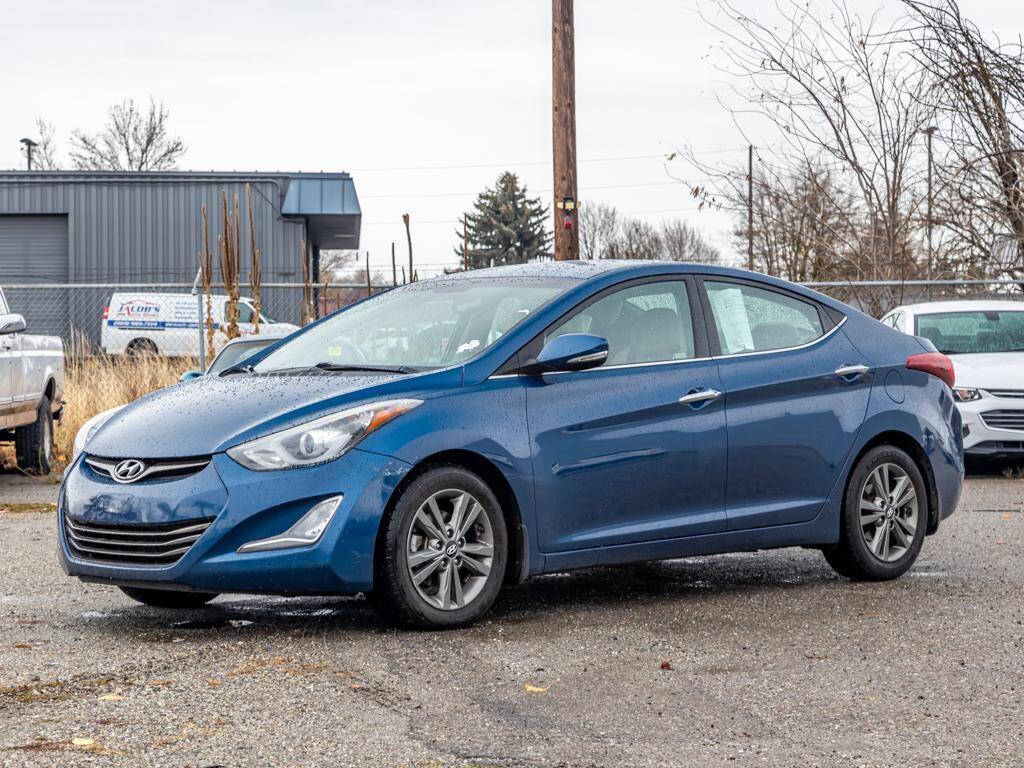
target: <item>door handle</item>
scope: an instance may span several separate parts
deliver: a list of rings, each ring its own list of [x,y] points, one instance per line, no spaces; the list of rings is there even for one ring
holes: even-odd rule
[[[835,374],[841,377],[856,377],[862,375],[870,370],[869,366],[861,364],[850,364],[846,365],[843,365],[835,370]]]
[[[708,402],[715,400],[721,396],[721,392],[713,389],[703,389],[691,392],[679,398],[679,402],[684,404],[693,405],[701,403]]]

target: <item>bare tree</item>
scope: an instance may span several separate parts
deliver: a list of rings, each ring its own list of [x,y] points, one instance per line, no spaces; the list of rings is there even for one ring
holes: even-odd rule
[[[718,263],[720,256],[718,250],[705,240],[698,230],[681,220],[676,220],[663,222],[660,234],[662,245],[661,258],[672,261],[705,263],[709,264]]]
[[[809,167],[828,168],[856,193],[856,202],[838,210],[847,214],[844,230],[857,235],[852,253],[854,278],[901,279],[913,272],[915,252],[914,233],[921,196],[914,188],[922,174],[920,131],[931,123],[933,111],[925,97],[930,79],[913,58],[913,46],[908,42],[905,16],[886,25],[877,14],[864,19],[852,13],[842,0],[826,3],[779,0],[773,9],[782,20],[761,21],[726,0],[716,2],[717,18],[707,20],[724,36],[722,68],[740,83],[733,92],[743,101],[730,107],[737,122],[752,119],[776,128],[780,173],[784,176]],[[693,163],[707,174],[727,182],[718,192],[734,211],[746,206],[746,168],[711,168],[690,157]],[[705,202],[709,191],[701,190]]]
[[[100,134],[90,134],[77,130],[72,133],[70,158],[75,168],[85,170],[146,171],[173,170],[187,149],[181,139],[170,134],[168,129],[169,113],[163,104],[150,99],[149,108],[144,112],[137,107],[132,98],[110,107],[107,123]]]
[[[852,217],[850,211],[858,209],[855,195],[839,187],[830,171],[814,165],[780,171],[762,165],[755,172],[753,183],[753,250],[755,267],[770,274],[795,281],[834,280],[848,278],[857,273],[858,242],[856,229],[865,225]],[[746,251],[748,238],[748,214],[743,208],[746,200],[744,188],[743,207],[737,202],[731,206],[738,209],[733,237],[738,251]]]
[[[582,259],[595,259],[608,258],[608,253],[614,246],[619,235],[621,221],[617,210],[614,206],[603,203],[596,203],[587,201],[581,207],[579,213],[580,241],[580,254]]]
[[[680,220],[664,221],[659,228],[640,220],[621,217],[615,207],[604,203],[587,202],[580,208],[580,245],[581,257],[585,259],[654,259],[714,263],[719,260],[719,253],[695,228]]]
[[[937,125],[943,153],[938,163],[935,220],[944,236],[940,252],[949,273],[983,276],[1005,269],[1012,274],[1024,274],[1024,48],[1019,40],[1009,45],[985,38],[976,25],[963,17],[955,0],[904,0],[916,24],[914,38],[920,63],[933,79],[931,97],[939,118]]]
[[[656,228],[647,222],[636,219],[628,219],[623,222],[619,239],[609,258],[636,259],[657,259],[661,257],[663,250],[663,245],[660,234]]]
[[[332,282],[339,281],[354,281],[356,278],[350,278],[348,273],[358,268],[358,260],[359,252],[355,250],[321,250],[319,270],[321,279]]]
[[[53,124],[41,118],[37,118],[35,122],[37,137],[32,153],[33,169],[38,170],[57,170],[59,166],[56,155],[57,150],[55,137],[56,133]]]

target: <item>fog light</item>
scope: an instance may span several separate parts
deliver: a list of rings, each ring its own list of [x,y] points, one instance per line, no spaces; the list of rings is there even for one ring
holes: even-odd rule
[[[323,500],[315,505],[293,525],[280,535],[248,542],[238,548],[237,553],[244,553],[282,549],[309,545],[317,542],[323,533],[344,497],[340,495]]]

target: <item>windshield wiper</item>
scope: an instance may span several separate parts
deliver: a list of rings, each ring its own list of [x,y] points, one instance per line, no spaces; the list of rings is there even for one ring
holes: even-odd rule
[[[224,376],[237,373],[253,373],[255,369],[249,364],[240,364],[224,369],[218,376]]]
[[[418,373],[418,369],[407,366],[395,366],[364,364],[342,364],[324,361],[317,363],[311,367],[316,369],[333,372],[359,371],[404,374]]]

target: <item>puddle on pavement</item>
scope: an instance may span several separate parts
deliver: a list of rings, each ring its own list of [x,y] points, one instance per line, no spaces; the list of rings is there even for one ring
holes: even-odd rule
[[[195,630],[212,629],[235,628],[243,627],[252,625],[254,622],[250,620],[245,620],[221,618],[213,618],[209,619],[200,619],[176,622],[172,623],[170,627],[176,629],[191,629]]]

